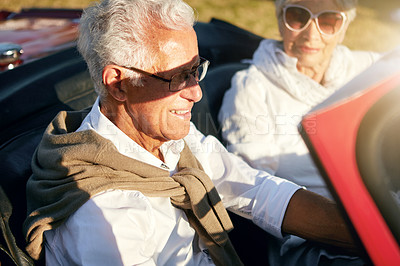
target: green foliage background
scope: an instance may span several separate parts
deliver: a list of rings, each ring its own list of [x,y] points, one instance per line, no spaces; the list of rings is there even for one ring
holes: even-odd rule
[[[400,45],[400,21],[396,22],[392,19],[393,13],[400,8],[400,0],[359,0],[358,14],[356,19],[349,27],[344,43],[352,49],[356,49],[380,51],[385,51],[390,50]],[[207,22],[213,17],[225,20],[267,38],[280,39],[279,35],[274,10],[274,0],[187,0],[185,1],[197,10],[199,21]],[[27,7],[44,7],[67,8],[84,8],[95,0],[2,0],[0,3],[0,9],[4,9],[12,11],[18,11],[22,8]]]

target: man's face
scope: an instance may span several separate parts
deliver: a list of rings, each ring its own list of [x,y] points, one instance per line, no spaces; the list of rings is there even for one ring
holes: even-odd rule
[[[185,89],[177,92],[169,92],[169,83],[147,76],[143,78],[144,87],[132,87],[128,89],[127,98],[125,105],[125,109],[132,121],[137,134],[141,135],[141,139],[152,139],[163,142],[170,140],[175,140],[183,138],[188,134],[191,116],[191,110],[195,102],[198,102],[202,97],[201,89],[194,78]],[[172,76],[185,70],[189,70],[197,66],[199,62],[197,39],[194,29],[184,31],[179,31],[163,30],[157,31],[153,38],[160,50],[158,61],[152,69],[146,69],[144,70],[170,80]]]

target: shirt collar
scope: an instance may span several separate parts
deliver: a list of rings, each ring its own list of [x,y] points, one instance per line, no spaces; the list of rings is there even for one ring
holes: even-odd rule
[[[97,132],[98,134],[112,142],[120,153],[126,156],[149,164],[160,168],[169,170],[170,172],[174,172],[180,157],[180,154],[184,147],[184,140],[172,140],[164,143],[160,148],[160,150],[164,157],[165,162],[163,162],[142,147],[130,138],[116,126],[100,111],[99,98],[97,98],[91,110],[77,131],[81,131],[91,129]]]

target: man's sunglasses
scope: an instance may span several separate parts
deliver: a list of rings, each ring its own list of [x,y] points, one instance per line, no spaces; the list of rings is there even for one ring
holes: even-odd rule
[[[134,67],[129,67],[123,66],[123,67],[137,72],[157,79],[165,82],[169,83],[169,91],[176,92],[184,89],[188,87],[193,77],[197,82],[202,81],[206,75],[208,67],[210,63],[209,61],[201,57],[200,58],[199,65],[189,70],[184,71],[173,75],[170,80],[145,71]]]
[[[283,19],[285,24],[287,28],[293,31],[298,32],[302,31],[307,28],[310,24],[312,20],[315,20],[318,29],[321,34],[328,36],[332,36],[340,32],[345,24],[346,16],[344,12],[334,11],[329,10],[320,12],[318,14],[314,14],[308,9],[302,6],[298,5],[288,5],[283,8]]]

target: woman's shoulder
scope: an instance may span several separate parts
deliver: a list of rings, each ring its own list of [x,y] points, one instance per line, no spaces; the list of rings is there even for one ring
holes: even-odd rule
[[[269,50],[267,49],[269,49],[273,50],[278,49],[282,50],[283,48],[283,42],[279,40],[268,38],[264,38],[260,43],[258,49],[262,49],[261,48]]]
[[[283,52],[283,45],[282,41],[279,41],[274,39],[270,39],[266,38],[261,41],[258,47],[255,51],[253,55],[252,61],[254,62],[258,60],[263,60],[268,58],[278,52],[278,53]]]
[[[231,86],[229,90],[224,94],[231,93],[238,94],[249,93],[253,94],[256,91],[261,94],[265,87],[268,87],[269,81],[260,69],[254,64],[250,64],[249,67],[243,70],[236,72],[231,81]]]

